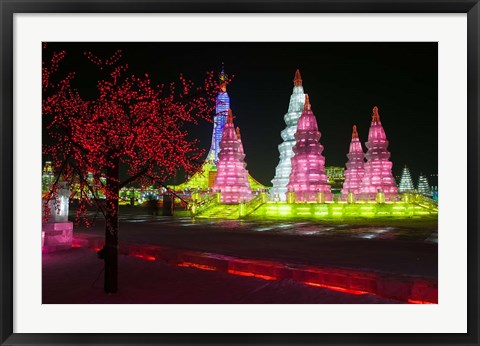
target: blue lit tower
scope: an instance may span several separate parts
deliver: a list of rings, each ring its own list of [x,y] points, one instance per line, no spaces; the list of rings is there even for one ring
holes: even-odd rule
[[[219,85],[219,91],[216,100],[216,107],[215,112],[211,146],[206,158],[200,169],[191,177],[186,181],[178,185],[168,186],[176,191],[200,190],[205,191],[213,188],[217,171],[217,165],[219,160],[220,144],[222,137],[223,131],[227,121],[228,111],[230,107],[230,99],[227,90],[228,77],[225,73],[224,68],[222,63],[222,69],[219,75],[220,82]],[[252,190],[266,189],[266,187],[257,181],[248,173],[248,181]]]
[[[274,179],[272,181],[273,186],[270,193],[271,193],[272,198],[278,198],[283,201],[286,201],[287,184],[288,184],[292,166],[291,163],[291,159],[294,154],[292,149],[296,142],[294,136],[297,130],[298,120],[300,117],[304,108],[305,98],[300,72],[298,68],[295,74],[293,92],[291,96],[288,111],[284,117],[285,122],[287,126],[281,133],[281,136],[284,142],[279,145],[280,160],[276,170]]]
[[[207,156],[207,161],[212,161],[215,165],[218,161],[218,154],[220,150],[219,144],[221,140],[223,131],[226,121],[228,113],[228,109],[230,108],[230,101],[229,96],[226,90],[227,80],[227,76],[224,71],[224,67],[222,65],[222,69],[219,75],[220,83],[220,90],[217,96],[216,103],[216,113],[214,117],[214,127],[212,137],[212,141],[210,150]]]

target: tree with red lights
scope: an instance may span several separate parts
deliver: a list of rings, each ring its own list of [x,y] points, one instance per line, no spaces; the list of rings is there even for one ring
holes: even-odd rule
[[[208,73],[202,86],[196,86],[181,75],[178,82],[165,85],[153,85],[148,75],[137,76],[128,73],[128,66],[119,64],[122,52],[118,51],[107,59],[102,59],[89,52],[84,53],[87,59],[106,77],[95,82],[95,97],[86,97],[75,85],[75,72],[70,72],[56,82],[59,64],[65,56],[65,52],[54,53],[50,60],[43,63],[42,74],[43,97],[42,104],[43,125],[49,138],[43,146],[43,154],[49,156],[57,176],[74,186],[80,204],[77,214],[77,221],[81,219],[87,223],[86,214],[87,207],[95,204],[106,220],[105,245],[100,254],[105,260],[104,290],[108,293],[117,292],[118,222],[118,207],[119,189],[134,182],[147,186],[161,184],[172,176],[180,169],[190,172],[195,171],[203,153],[197,146],[197,141],[190,139],[184,125],[190,123],[196,124],[199,119],[207,118],[213,109],[217,85],[213,80],[213,73]],[[125,170],[127,178],[121,180],[119,172]],[[100,200],[99,193],[104,193],[105,203]],[[89,172],[95,183],[86,180]],[[50,198],[56,196],[53,187]]]

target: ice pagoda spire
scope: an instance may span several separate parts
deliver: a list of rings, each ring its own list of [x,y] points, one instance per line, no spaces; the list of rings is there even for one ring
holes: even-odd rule
[[[310,103],[308,94],[305,94],[305,101],[303,110],[305,111],[306,110],[311,110],[311,105]]]
[[[372,122],[380,122],[380,118],[378,110],[378,107],[376,106],[374,106],[372,113]]]
[[[366,145],[368,150],[365,156],[367,160],[364,166],[365,169],[360,192],[363,194],[375,194],[380,191],[381,191],[387,195],[397,194],[397,187],[392,174],[392,162],[389,161],[390,153],[387,149],[389,143],[379,117],[378,107],[374,106],[372,114],[372,120]]]
[[[219,73],[220,87],[221,91],[226,92],[227,80],[227,75],[225,74],[224,63],[223,61],[222,63],[222,68],[220,74]]]
[[[413,192],[414,190],[414,186],[409,169],[408,169],[407,165],[405,165],[402,172],[398,189],[398,192],[402,193],[407,192]]]
[[[287,186],[291,170],[291,159],[293,155],[292,147],[296,144],[294,135],[297,129],[298,120],[301,116],[305,101],[305,96],[300,72],[297,68],[293,82],[293,91],[290,100],[288,111],[284,116],[284,120],[286,124],[286,128],[280,133],[283,141],[278,147],[280,159],[275,171],[275,176],[272,182],[273,186],[270,193],[273,198],[277,198],[283,201],[287,200],[286,199]]]
[[[342,190],[342,195],[347,195],[350,191],[354,194],[359,194],[362,181],[364,174],[364,154],[362,146],[358,136],[356,125],[353,124],[352,137],[349,149],[349,153],[347,154],[348,160],[346,164],[345,179]]]
[[[225,125],[227,114],[230,107],[230,101],[229,96],[227,92],[227,83],[228,77],[225,72],[224,68],[224,64],[222,62],[222,68],[219,74],[219,91],[217,95],[216,102],[216,112],[214,118],[214,127],[212,137],[212,141],[210,150],[207,156],[207,160],[215,164],[218,160],[218,154],[220,150],[219,143],[222,137],[223,130]]]
[[[327,177],[325,173],[325,159],[322,153],[324,148],[319,142],[321,135],[318,128],[315,116],[311,109],[308,95],[305,95],[305,100],[304,109],[298,121],[298,126],[295,135],[296,143],[293,148],[294,155],[291,160],[292,167],[287,187],[287,191],[296,193],[296,201],[316,201],[320,192],[325,194],[326,199],[331,199],[331,192]]]
[[[297,69],[295,74],[294,81],[294,86],[302,86],[302,82],[301,75],[299,69]]]
[[[353,125],[352,136],[352,141],[354,138],[358,138],[358,134],[356,126],[357,125]]]
[[[252,193],[248,178],[248,171],[246,170],[245,155],[240,137],[238,136],[233,123],[233,116],[231,110],[228,110],[228,116],[224,128],[221,140],[219,144],[220,148],[219,159],[217,163],[217,173],[215,179],[213,190],[220,193],[221,203],[234,204],[243,201],[249,201],[252,197]]]

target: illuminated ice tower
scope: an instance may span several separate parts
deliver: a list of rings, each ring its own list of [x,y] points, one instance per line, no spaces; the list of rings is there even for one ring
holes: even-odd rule
[[[287,188],[288,192],[295,192],[295,201],[317,201],[319,193],[324,193],[325,199],[331,199],[331,195],[330,186],[325,171],[325,159],[322,153],[324,148],[319,142],[321,135],[318,128],[315,116],[312,111],[308,96],[309,95],[305,95],[305,100],[304,109],[298,121],[298,126],[295,135],[296,143],[293,148],[294,155],[291,160],[291,171]]]
[[[228,77],[224,71],[223,65],[219,77],[219,89],[216,100],[216,106],[214,118],[214,123],[212,137],[211,146],[205,161],[197,172],[185,182],[178,185],[168,186],[175,191],[186,191],[193,190],[210,191],[214,184],[217,171],[217,163],[219,159],[220,146],[219,146],[230,106],[230,99],[227,90]],[[265,189],[265,186],[261,184],[251,176],[248,174],[248,178],[251,188],[255,190]]]
[[[244,201],[249,201],[252,197],[252,193],[248,178],[248,171],[246,170],[245,155],[238,128],[236,133],[233,122],[233,116],[230,109],[228,115],[224,128],[221,140],[219,144],[220,150],[218,157],[217,168],[217,172],[214,185],[213,190],[220,193],[221,203],[232,204]]]
[[[271,196],[274,198],[280,198],[280,200],[285,201],[286,199],[287,186],[291,170],[291,159],[293,155],[292,149],[295,144],[295,138],[294,136],[297,129],[298,120],[302,113],[304,107],[305,97],[300,72],[298,69],[295,74],[293,92],[291,96],[288,111],[284,116],[284,120],[287,126],[281,133],[281,137],[285,141],[279,145],[278,148],[280,155],[280,160],[276,170],[274,179],[271,181],[273,185],[271,192]]]
[[[368,150],[365,156],[367,160],[364,166],[364,175],[361,186],[361,194],[375,194],[380,191],[387,195],[397,194],[397,187],[392,174],[392,162],[389,161],[390,153],[387,149],[389,143],[382,125],[380,121],[380,117],[376,105],[373,109],[372,120],[366,145]]]
[[[430,197],[432,196],[432,193],[426,176],[422,174],[420,174],[418,182],[417,189],[418,193]]]
[[[219,75],[220,83],[220,89],[216,99],[216,106],[214,120],[214,127],[212,137],[212,141],[210,150],[207,156],[207,160],[216,163],[218,160],[218,155],[220,151],[219,143],[222,137],[222,133],[225,125],[228,112],[228,110],[230,107],[230,99],[226,89],[227,81],[227,77],[224,71],[224,67],[222,65],[222,69]]]
[[[402,172],[398,189],[398,192],[403,193],[408,192],[412,192],[414,191],[414,187],[410,172],[406,164]]]
[[[354,124],[352,133],[352,137],[349,149],[349,153],[347,154],[348,160],[346,164],[345,179],[342,190],[342,195],[348,195],[348,193],[359,194],[362,181],[364,174],[364,154],[362,146],[358,136],[357,130]]]

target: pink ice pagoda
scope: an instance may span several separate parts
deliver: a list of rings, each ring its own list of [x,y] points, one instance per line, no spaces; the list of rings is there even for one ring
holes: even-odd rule
[[[392,195],[397,193],[397,187],[392,174],[392,162],[389,161],[390,153],[387,149],[389,143],[382,125],[380,121],[380,117],[376,105],[373,109],[372,120],[366,145],[368,150],[365,156],[367,160],[364,166],[364,176],[362,180],[360,193],[370,195],[378,192],[382,192],[386,195]]]
[[[325,199],[331,199],[331,191],[325,171],[325,159],[322,153],[324,148],[319,142],[321,135],[318,128],[315,116],[312,111],[308,96],[306,93],[304,108],[299,120],[295,136],[296,143],[293,148],[294,155],[291,160],[292,167],[287,186],[287,191],[295,193],[295,201],[312,202],[317,201],[319,194],[323,193]]]
[[[360,193],[361,184],[364,176],[364,154],[362,146],[357,133],[356,125],[353,125],[352,137],[349,149],[349,153],[347,154],[348,160],[346,164],[345,179],[342,190],[342,195],[348,195],[350,192],[356,195]]]
[[[229,108],[227,118],[219,145],[220,151],[218,155],[217,170],[213,190],[220,193],[220,199],[221,203],[232,204],[249,201],[252,197],[252,193],[248,178],[248,172],[246,169],[246,164],[244,160],[245,156],[240,136],[239,129],[235,130],[233,122],[233,115]]]

